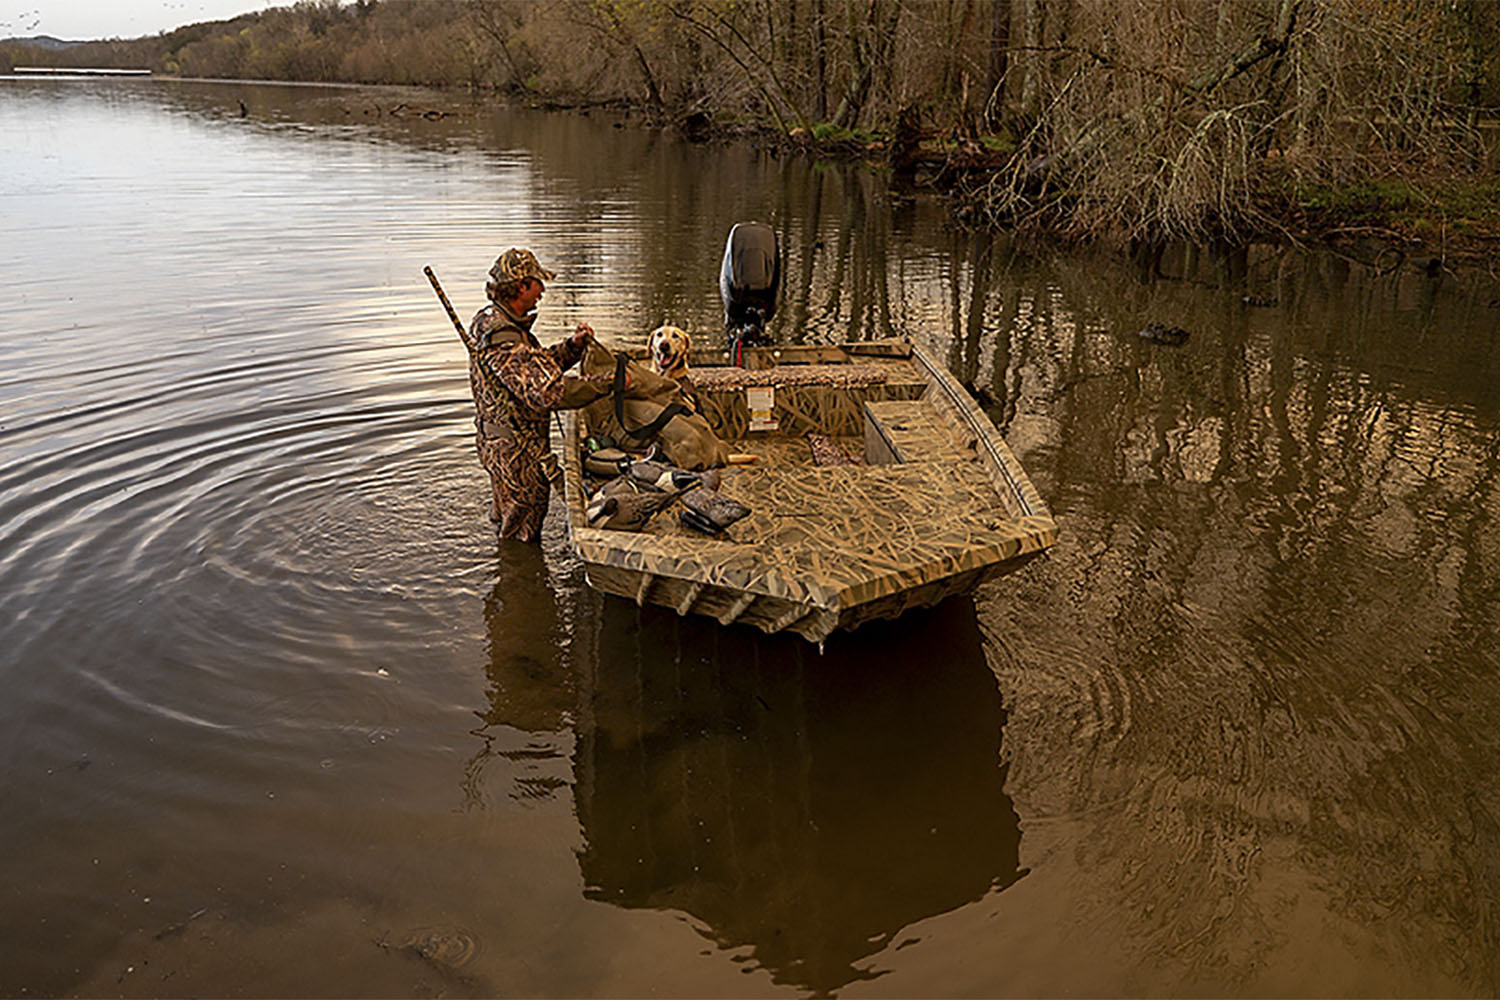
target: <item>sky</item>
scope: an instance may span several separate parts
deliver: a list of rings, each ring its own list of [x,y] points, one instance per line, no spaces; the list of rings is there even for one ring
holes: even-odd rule
[[[294,0],[0,0],[0,38],[48,35],[70,41],[139,37],[201,21],[220,20],[268,7],[290,5]]]

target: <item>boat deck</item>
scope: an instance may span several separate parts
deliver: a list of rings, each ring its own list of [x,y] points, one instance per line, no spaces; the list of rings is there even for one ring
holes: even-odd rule
[[[656,574],[697,580],[730,590],[749,590],[828,608],[849,607],[959,574],[974,573],[1029,550],[1027,513],[1008,490],[997,488],[994,470],[982,459],[980,442],[908,359],[861,360],[860,365],[807,364],[767,373],[728,370],[732,385],[720,384],[713,369],[693,372],[705,413],[735,450],[760,456],[758,464],[724,468],[719,492],[748,504],[752,513],[715,537],[682,526],[674,513],[660,515],[641,533],[575,531],[581,554],[628,569],[651,567]],[[745,389],[759,382],[775,386],[775,431],[751,431]],[[821,433],[866,464],[817,465],[806,434]]]

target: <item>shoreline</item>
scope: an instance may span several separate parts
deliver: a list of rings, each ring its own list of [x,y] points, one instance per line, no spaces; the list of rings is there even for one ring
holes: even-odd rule
[[[1020,166],[996,136],[945,137],[935,129],[901,135],[836,129],[826,125],[785,131],[763,120],[717,118],[706,112],[677,113],[618,98],[582,101],[424,83],[318,81],[188,76],[154,73],[149,76],[78,75],[75,79],[153,80],[228,85],[322,87],[333,89],[384,88],[427,91],[447,107],[415,108],[399,104],[388,112],[396,116],[439,118],[505,107],[552,113],[612,113],[631,127],[675,132],[689,143],[744,142],[758,148],[859,165],[888,174],[892,190],[931,192],[947,199],[953,223],[963,228],[1018,231],[1064,244],[1120,249],[1186,242],[1243,246],[1265,244],[1310,249],[1378,248],[1375,258],[1397,255],[1396,268],[1410,261],[1426,270],[1483,267],[1493,272],[1500,255],[1500,176],[1483,182],[1455,172],[1445,177],[1372,176],[1337,187],[1322,185],[1299,189],[1288,168],[1268,170],[1255,199],[1257,220],[1229,231],[1207,227],[1199,237],[1171,236],[1141,241],[1120,233],[1073,233],[1040,210],[1020,220],[991,213],[979,193],[987,184]],[[11,79],[65,80],[61,74],[9,75]],[[1454,205],[1482,208],[1476,213],[1450,212]]]
[[[1235,234],[1213,233],[1198,241],[1177,235],[1148,243],[1213,242],[1237,246],[1269,244],[1299,248],[1345,250],[1374,244],[1398,255],[1403,263],[1414,257],[1419,267],[1492,267],[1500,258],[1500,176],[1485,184],[1460,177],[1424,178],[1425,186],[1401,177],[1363,179],[1339,189],[1322,186],[1309,189],[1306,197],[1296,198],[1290,179],[1270,172],[1270,188],[1257,196],[1262,225],[1243,226]],[[621,101],[501,100],[536,111],[587,114],[598,110],[616,113],[636,127],[675,131],[693,143],[741,141],[753,146],[841,162],[856,162],[890,175],[893,189],[929,191],[949,199],[954,223],[966,228],[1013,229],[1060,242],[1122,249],[1140,242],[1121,237],[1073,234],[1043,220],[1014,225],[984,217],[972,200],[972,190],[1017,166],[1011,157],[980,149],[980,139],[954,151],[927,135],[903,155],[906,162],[899,167],[893,161],[900,152],[895,138],[882,134],[837,134],[823,139],[796,129],[786,133],[765,122],[715,120],[702,113],[677,117]],[[1478,218],[1415,210],[1412,206],[1447,186],[1452,197],[1488,201],[1489,215]],[[450,93],[451,88],[429,87],[437,93]]]

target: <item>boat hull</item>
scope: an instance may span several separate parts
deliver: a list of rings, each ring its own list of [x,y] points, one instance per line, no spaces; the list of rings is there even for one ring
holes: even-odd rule
[[[582,512],[591,486],[581,472],[582,445],[590,432],[587,413],[569,413],[564,422],[563,463],[571,542],[593,588],[627,599],[773,632],[788,631],[820,643],[835,632],[933,605],[1019,568],[1053,543],[1057,530],[1045,506],[992,424],[947,372],[919,350],[904,344],[862,344],[834,348],[762,349],[751,361],[778,390],[772,430],[756,434],[740,388],[700,391],[705,415],[736,448],[763,454],[760,465],[726,470],[722,491],[750,503],[755,514],[714,539],[678,526],[670,512],[659,515],[646,532],[593,529]],[[829,433],[858,453],[847,466],[817,467],[802,458],[807,433]],[[883,374],[879,380],[845,378],[877,357]],[[714,385],[711,367],[694,379]]]
[[[934,606],[951,597],[970,593],[982,583],[1019,569],[1032,559],[1030,555],[933,581],[849,608],[834,610],[779,597],[705,584],[699,581],[658,576],[647,571],[632,571],[601,564],[585,566],[586,581],[598,591],[636,602],[637,606],[653,605],[674,610],[680,615],[697,614],[716,619],[722,625],[740,624],[755,627],[767,633],[788,631],[814,642],[822,642],[836,631],[853,629],[873,620],[896,618],[910,611]]]

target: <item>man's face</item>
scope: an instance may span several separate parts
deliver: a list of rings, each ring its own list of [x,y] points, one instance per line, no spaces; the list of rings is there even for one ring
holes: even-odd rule
[[[528,278],[521,283],[518,294],[518,301],[523,315],[533,310],[544,293],[545,287],[542,281],[534,278]]]

